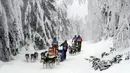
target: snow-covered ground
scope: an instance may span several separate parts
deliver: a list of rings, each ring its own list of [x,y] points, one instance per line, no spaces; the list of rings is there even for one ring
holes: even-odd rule
[[[95,56],[100,57],[100,54],[105,51],[108,52],[109,50],[109,46],[110,48],[113,44],[112,43],[112,39],[109,39],[105,41],[104,40],[98,43],[83,42],[82,47],[82,51],[78,54],[74,56],[68,54],[67,56],[67,60],[64,60],[66,61],[60,63],[60,65],[57,65],[52,69],[43,68],[42,64],[40,62],[40,58],[35,62],[31,62],[27,63],[25,60],[24,55],[26,52],[22,51],[20,54],[20,55],[17,56],[16,60],[6,63],[0,62],[0,73],[129,73],[130,63],[129,59],[128,61],[123,61],[119,64],[116,64],[111,67],[107,70],[100,72],[102,71],[95,71],[95,70],[91,68],[91,64],[84,59],[85,58],[87,58],[92,55]],[[32,50],[30,50],[30,53],[34,51]],[[40,50],[39,53],[41,52]]]

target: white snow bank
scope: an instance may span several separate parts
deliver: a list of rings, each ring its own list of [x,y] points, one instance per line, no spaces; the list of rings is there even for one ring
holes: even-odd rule
[[[110,47],[114,46],[113,45],[112,42],[113,42],[112,38],[107,39],[109,40],[102,40],[101,42],[97,43],[83,42],[82,47],[82,49],[84,49],[86,53],[83,54],[87,57],[92,56],[100,57],[103,52],[109,52],[110,51]]]

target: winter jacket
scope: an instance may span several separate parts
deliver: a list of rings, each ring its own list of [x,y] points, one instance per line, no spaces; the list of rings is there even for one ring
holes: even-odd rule
[[[76,42],[77,37],[75,35],[72,40],[72,42]]]
[[[82,38],[81,37],[77,37],[77,42],[79,43],[80,42],[81,43],[82,42]]]
[[[67,52],[68,47],[68,43],[66,42],[62,43],[61,46],[63,46],[63,50],[66,50]]]
[[[55,38],[52,42],[52,45],[58,45],[58,42]]]

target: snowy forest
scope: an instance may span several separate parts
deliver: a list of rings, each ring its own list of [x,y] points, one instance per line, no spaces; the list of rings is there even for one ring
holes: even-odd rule
[[[78,18],[78,16],[76,16],[69,18],[67,16],[67,9],[69,5],[73,4],[74,0],[64,0],[59,5],[57,0],[20,0],[1,0],[0,3],[0,54],[0,60],[5,61],[9,61],[10,59],[11,54],[11,50],[14,49],[18,48],[20,51],[20,48],[30,43],[31,42],[36,44],[33,45],[39,48],[39,49],[43,49],[47,48],[48,45],[49,47],[49,40],[54,37],[57,37],[62,40],[66,39],[70,39],[74,34],[82,34],[85,39],[94,41],[95,42],[101,41],[102,39],[106,39],[110,37],[113,37],[114,41],[113,42],[115,48],[121,48],[123,49],[129,47],[129,43],[130,35],[129,37],[130,32],[129,27],[130,26],[129,5],[130,1],[128,0],[88,0],[88,15],[83,15],[86,17],[82,18]],[[79,0],[79,4],[83,4],[87,1],[85,0]],[[84,26],[86,27],[81,27]]]
[[[9,61],[10,59],[11,54],[11,50],[14,49],[18,48],[20,51],[20,48],[31,43],[31,42],[35,42],[35,46],[36,46],[40,49],[45,49],[48,45],[49,47],[49,39],[54,38],[52,37],[57,37],[60,39],[66,38],[66,39],[72,36],[73,34],[71,33],[74,33],[75,34],[73,30],[70,30],[70,28],[73,28],[72,25],[67,17],[66,9],[66,4],[63,4],[62,7],[58,6],[55,1],[56,0],[1,0],[0,3],[0,46],[1,44],[0,53],[0,60],[5,61]]]
[[[87,29],[90,29],[90,31],[89,35],[92,36],[92,40],[96,40],[98,41],[102,39],[103,37],[103,39],[107,39],[109,37],[113,37],[113,46],[118,49],[122,49],[127,48],[129,47],[130,31],[130,19],[129,8],[130,8],[129,6],[130,0],[88,0],[88,16]],[[92,29],[94,30],[91,30]]]
[[[38,51],[39,51],[48,49],[51,45],[51,43],[52,39],[56,37],[59,41],[60,43],[65,40],[68,40],[70,44],[71,43],[70,41],[73,37],[75,35],[81,35],[83,41],[83,45],[87,42],[95,43],[99,43],[106,40],[112,39],[111,47],[115,48],[117,51],[121,52],[128,49],[130,46],[130,0],[0,0],[0,62],[9,62],[15,59],[19,56],[18,54],[14,53],[14,51],[18,50],[21,54],[24,48],[27,51],[29,51],[31,45],[31,51],[32,49]],[[87,47],[91,49],[93,47]],[[95,53],[96,53],[94,49],[93,51]]]

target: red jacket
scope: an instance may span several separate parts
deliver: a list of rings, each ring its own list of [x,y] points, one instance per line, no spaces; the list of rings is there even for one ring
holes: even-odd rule
[[[82,43],[82,38],[80,37],[81,38],[77,38],[76,40],[78,43]]]

